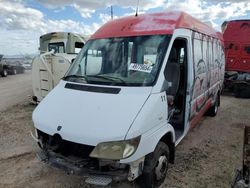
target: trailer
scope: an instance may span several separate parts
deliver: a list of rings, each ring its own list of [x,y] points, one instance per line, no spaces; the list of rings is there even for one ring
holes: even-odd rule
[[[225,43],[225,54],[226,58],[225,75],[225,80],[224,84],[225,88],[230,90],[234,92],[236,97],[250,98],[250,20],[233,20],[222,23],[222,27],[223,35]]]
[[[88,38],[89,37],[73,33],[65,32],[54,32],[50,33],[40,36],[40,45],[39,49],[41,53],[33,59],[32,64],[32,84],[33,92],[32,101],[36,103],[40,102],[58,83],[64,75],[77,55],[84,45]]]

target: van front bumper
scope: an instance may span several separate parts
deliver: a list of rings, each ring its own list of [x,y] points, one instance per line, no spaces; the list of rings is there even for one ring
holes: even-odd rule
[[[81,175],[85,177],[96,176],[108,176],[113,179],[111,180],[114,181],[122,181],[128,179],[128,175],[129,171],[128,165],[126,166],[123,165],[122,168],[116,168],[103,170],[99,167],[98,169],[96,165],[94,165],[92,160],[91,159],[81,160],[76,160],[67,158],[59,155],[53,152],[49,152],[41,151],[37,153],[37,155],[38,159],[43,162],[47,163],[54,167],[64,170],[66,173],[71,174]],[[94,161],[97,162],[99,161]]]

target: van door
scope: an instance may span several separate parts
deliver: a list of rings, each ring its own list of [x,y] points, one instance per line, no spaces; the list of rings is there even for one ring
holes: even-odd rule
[[[181,38],[177,38],[174,42],[171,49],[167,63],[164,72],[165,78],[167,81],[169,86],[166,92],[169,110],[169,120],[170,124],[174,127],[176,135],[176,140],[182,136],[184,132],[187,121],[186,115],[187,101],[187,97],[186,93],[187,87],[187,70],[188,62],[187,64],[188,59],[187,48],[187,39]]]

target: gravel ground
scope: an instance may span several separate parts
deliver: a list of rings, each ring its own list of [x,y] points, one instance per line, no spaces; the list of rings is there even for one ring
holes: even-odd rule
[[[0,75],[0,111],[1,111],[9,107],[10,106],[17,104],[23,101],[29,97],[27,96],[32,94],[32,90],[31,72],[32,71],[28,70],[24,72],[26,73],[14,75],[9,75],[6,77],[1,77]]]
[[[169,172],[162,187],[183,187],[200,188],[229,187],[236,168],[240,167],[242,157],[243,129],[245,125],[250,125],[250,100],[244,99],[239,99],[229,96],[223,96],[221,100],[221,105],[218,114],[215,118],[206,117],[194,128],[189,133],[177,147],[175,164],[170,167]],[[26,187],[33,187],[40,188],[45,187],[49,188],[60,187],[71,188],[86,187],[96,187],[84,184],[84,177],[72,175],[68,175],[61,171],[51,167],[38,161],[35,153],[38,149],[34,142],[30,136],[29,132],[32,128],[31,114],[35,106],[30,105],[24,102],[11,107],[4,111],[0,112],[0,187],[8,188],[9,187],[19,188]],[[136,185],[128,183],[123,183],[119,184],[115,183],[108,187],[136,187]]]

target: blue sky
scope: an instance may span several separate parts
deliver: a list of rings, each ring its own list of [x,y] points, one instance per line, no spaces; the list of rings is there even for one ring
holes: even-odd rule
[[[52,0],[0,0],[0,34],[1,38],[0,45],[0,54],[11,55],[33,54],[38,52],[39,40],[39,36],[48,32],[61,31],[68,31],[78,33],[85,35],[90,35],[96,31],[101,25],[110,20],[110,6],[113,6],[114,17],[116,18],[128,15],[134,14],[137,2],[137,0],[127,0],[125,1],[117,0]],[[145,13],[173,10],[178,10],[185,11],[195,17],[205,22],[209,22],[215,29],[220,30],[220,26],[225,20],[240,19],[250,19],[250,4],[249,0],[228,0],[224,1],[220,0],[181,0],[140,0],[139,5],[140,14]]]

